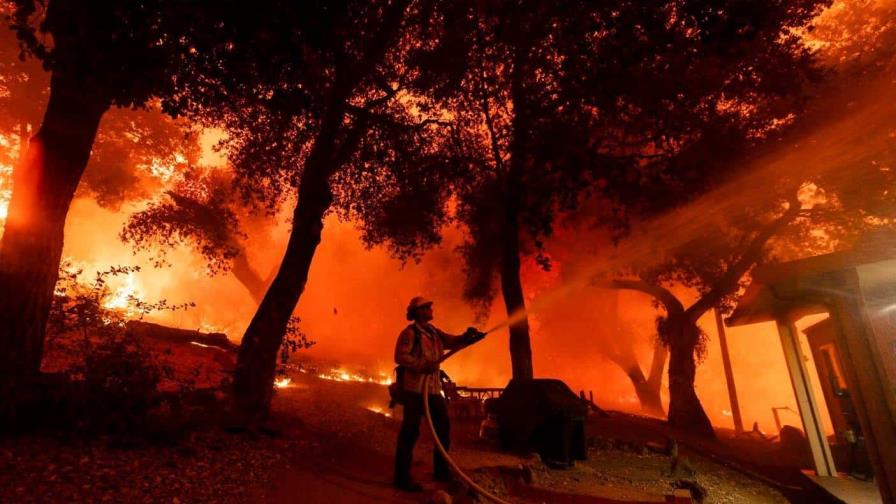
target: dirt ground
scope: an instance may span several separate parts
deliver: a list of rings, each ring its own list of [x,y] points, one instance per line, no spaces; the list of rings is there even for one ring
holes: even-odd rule
[[[233,433],[220,428],[190,433],[170,447],[149,443],[122,444],[105,438],[85,440],[72,436],[0,437],[0,502],[247,502],[344,503],[425,502],[439,489],[455,495],[454,502],[473,502],[459,486],[443,487],[432,483],[430,457],[432,445],[425,431],[415,453],[414,476],[426,486],[425,494],[404,494],[391,488],[392,458],[399,422],[385,406],[387,395],[384,385],[326,380],[297,371],[289,387],[277,390],[273,404],[273,429],[264,433]],[[694,453],[681,456],[674,475],[671,458],[648,439],[655,435],[624,416],[589,419],[589,459],[565,470],[550,470],[534,455],[511,455],[499,451],[496,442],[478,440],[478,421],[454,421],[452,455],[475,481],[511,502],[529,503],[664,502],[677,486],[704,492],[706,503],[779,503],[788,501],[770,486]]]
[[[779,503],[787,501],[781,494],[768,486],[702,457],[692,456],[684,463],[690,468],[671,474],[671,459],[667,455],[643,449],[638,443],[600,435],[601,420],[594,418],[589,426],[589,459],[565,470],[551,470],[544,466],[536,455],[514,455],[500,452],[496,441],[478,440],[478,422],[454,421],[452,455],[477,483],[512,502],[661,502],[683,481],[695,482],[706,491],[706,503]],[[319,432],[322,442],[331,445],[327,463],[336,474],[324,484],[351,489],[351,497],[341,501],[338,487],[327,502],[387,502],[400,497],[387,486],[391,477],[392,454],[400,420],[370,411],[384,407],[385,388],[375,384],[331,382],[298,373],[294,377],[293,386],[278,391],[274,409],[284,415],[298,415],[310,431]],[[441,488],[431,483],[431,438],[424,433],[415,453],[414,476],[432,490]],[[308,481],[306,476],[286,476],[275,492],[276,500],[299,502],[293,498],[301,495]],[[531,486],[522,482],[521,467],[526,467],[532,478]],[[318,465],[320,461],[312,458],[297,472],[314,471],[311,460]]]

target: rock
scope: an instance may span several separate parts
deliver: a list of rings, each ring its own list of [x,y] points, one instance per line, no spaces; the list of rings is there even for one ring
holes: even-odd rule
[[[696,470],[690,462],[687,456],[682,455],[673,458],[671,464],[670,476],[674,476],[679,473],[689,476],[693,476],[696,474]]]
[[[811,461],[811,451],[807,440],[803,432],[799,429],[789,425],[784,425],[780,431],[779,452],[779,456],[784,460],[792,461],[790,463],[804,464]]]
[[[700,484],[697,481],[688,479],[683,479],[673,482],[672,486],[678,490],[687,490],[694,502],[701,503],[705,500],[707,493],[706,489]]]

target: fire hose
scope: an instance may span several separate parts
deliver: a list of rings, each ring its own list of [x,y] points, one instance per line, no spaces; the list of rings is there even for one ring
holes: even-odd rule
[[[491,493],[471,479],[456,463],[450,456],[439,438],[432,420],[427,392],[431,375],[427,374],[424,378],[422,386],[424,410],[427,421],[436,447],[454,473],[470,488],[480,495],[492,502],[499,504],[511,504],[511,503]],[[455,349],[447,353],[439,359],[439,363],[444,361],[466,346]],[[484,333],[483,336],[499,328],[495,327]]]

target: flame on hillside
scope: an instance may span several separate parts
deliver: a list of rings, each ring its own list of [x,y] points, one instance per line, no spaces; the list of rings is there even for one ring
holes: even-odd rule
[[[10,202],[12,190],[12,182],[11,184],[13,167],[12,166],[0,164],[0,224],[4,223],[8,215],[8,207]]]
[[[136,280],[133,274],[128,274],[124,279],[122,285],[112,291],[103,304],[104,307],[111,310],[120,310],[131,315],[129,307],[132,299],[139,297],[140,291],[136,285]]]
[[[368,410],[377,414],[383,415],[383,416],[392,418],[392,414],[381,407],[373,405],[374,406],[368,406],[367,409]]]
[[[388,372],[380,371],[374,375],[361,372],[353,372],[348,370],[341,366],[325,369],[314,366],[309,366],[301,363],[297,365],[288,365],[289,368],[324,380],[340,382],[348,382],[371,383],[387,386],[393,382],[392,378]]]
[[[320,372],[316,374],[317,377],[325,380],[345,382],[355,382],[376,383],[382,385],[388,385],[392,383],[391,377],[384,373],[379,373],[377,377],[371,376],[365,376],[357,373],[353,373],[340,368],[335,368],[324,372]]]

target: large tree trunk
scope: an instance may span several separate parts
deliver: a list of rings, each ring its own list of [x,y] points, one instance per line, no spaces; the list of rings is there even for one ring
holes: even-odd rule
[[[661,396],[663,373],[669,353],[667,349],[658,337],[654,344],[654,350],[649,374],[645,383],[646,395],[646,402],[642,398],[642,404],[647,412],[663,416],[665,412],[662,405]]]
[[[231,271],[235,277],[246,289],[257,304],[260,304],[265,294],[266,283],[252,267],[248,260],[245,249],[241,249],[239,253],[232,261]]]
[[[660,338],[655,339],[649,372],[647,377],[642,370],[635,351],[633,334],[623,330],[619,318],[619,291],[615,289],[611,291],[612,298],[609,303],[600,305],[610,308],[600,311],[600,317],[609,323],[610,327],[617,328],[611,340],[602,342],[601,350],[604,355],[621,368],[630,379],[637,395],[642,412],[653,416],[664,417],[665,413],[662,405],[661,396],[662,376],[667,358],[668,352]]]
[[[668,416],[668,423],[677,428],[707,437],[715,437],[711,424],[696,394],[694,385],[696,371],[695,352],[700,336],[699,329],[681,303],[668,289],[639,280],[620,280],[605,282],[606,287],[618,289],[631,289],[651,295],[663,305],[667,312],[664,330],[669,348],[669,380],[670,400]],[[661,364],[655,360],[650,373],[654,382],[660,381],[656,375],[661,372]]]
[[[508,215],[504,225],[504,233],[502,239],[502,257],[500,274],[502,293],[509,322],[509,341],[512,369],[512,378],[519,380],[528,380],[533,378],[533,368],[528,319],[526,313],[526,307],[520,275],[519,233],[516,213],[514,208],[507,208]]]
[[[316,140],[314,150],[306,161],[300,186],[298,200],[293,213],[293,224],[285,253],[279,269],[263,298],[241,341],[234,378],[233,393],[237,413],[250,416],[267,412],[272,397],[277,355],[282,342],[291,316],[305,287],[314,253],[320,241],[323,228],[323,219],[332,202],[332,194],[329,179],[331,173],[338,127],[344,114],[339,113],[337,117],[331,117]]]
[[[101,117],[110,105],[107,101],[90,96],[54,77],[51,81],[50,95],[42,125],[31,141],[24,161],[14,169],[13,192],[0,248],[0,371],[10,380],[38,372],[41,364],[46,323],[53,297],[63,245],[65,220],[76,189],[86,166]]]
[[[694,353],[700,337],[699,329],[694,323],[690,322],[684,314],[678,315],[670,314],[667,320],[667,326],[670,352],[669,371],[669,381],[670,399],[668,421],[671,426],[702,436],[714,438],[715,434],[710,421],[695,391],[695,382],[696,366]]]
[[[617,345],[604,349],[604,355],[622,369],[631,380],[640,404],[642,411],[650,415],[661,417],[665,415],[661,399],[662,374],[668,353],[661,341],[657,340],[655,346],[649,375],[645,376],[638,362],[634,350],[629,341],[623,342],[618,340]]]

